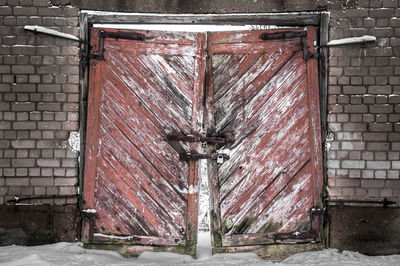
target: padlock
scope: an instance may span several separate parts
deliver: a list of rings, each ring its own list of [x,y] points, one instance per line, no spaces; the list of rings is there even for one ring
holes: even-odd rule
[[[224,162],[224,158],[223,155],[218,155],[217,158],[217,162],[218,164],[222,164]]]
[[[205,149],[203,150],[207,149],[207,142],[202,142],[201,147],[202,145],[202,149]]]

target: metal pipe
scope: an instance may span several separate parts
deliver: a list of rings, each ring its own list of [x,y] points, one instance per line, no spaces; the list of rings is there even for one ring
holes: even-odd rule
[[[24,28],[25,30],[32,31],[36,34],[38,34],[38,33],[66,39],[71,40],[82,43],[86,43],[86,42],[71,34],[69,34],[61,32],[51,29],[36,25],[35,26],[25,25]]]
[[[45,195],[41,196],[36,196],[24,198],[13,197],[15,198],[11,200],[6,201],[8,202],[6,203],[16,203],[24,201],[39,199],[50,199],[63,198],[67,199],[68,198],[77,198],[80,196],[78,195],[67,195],[63,196],[59,195]]]
[[[379,201],[377,200],[341,200],[343,199],[335,200],[328,200],[329,203],[338,203],[339,205],[343,205],[346,203],[352,203],[369,204],[382,204],[385,206],[383,207],[388,207],[389,205],[393,205],[398,203],[394,201],[390,201],[386,198],[383,198],[385,199]]]

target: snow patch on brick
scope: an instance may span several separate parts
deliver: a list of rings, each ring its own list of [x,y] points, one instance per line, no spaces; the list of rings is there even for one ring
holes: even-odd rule
[[[70,132],[70,136],[68,140],[68,143],[70,147],[70,150],[74,152],[79,152],[80,150],[80,133],[78,132]]]

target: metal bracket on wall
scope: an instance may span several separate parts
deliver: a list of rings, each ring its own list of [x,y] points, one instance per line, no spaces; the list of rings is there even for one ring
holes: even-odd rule
[[[308,240],[312,239],[315,241],[318,237],[318,233],[310,231],[294,231],[296,232],[281,233],[277,233],[273,234],[273,237],[274,241],[283,240],[295,239],[296,240]]]
[[[98,52],[89,54],[89,59],[101,60],[105,59],[103,58],[104,46],[104,40],[105,38],[126,39],[131,40],[144,41],[147,37],[142,34],[137,33],[119,32],[114,32],[100,31],[98,43]]]

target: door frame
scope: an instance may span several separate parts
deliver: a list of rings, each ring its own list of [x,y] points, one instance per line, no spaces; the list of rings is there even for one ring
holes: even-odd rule
[[[83,183],[85,163],[86,133],[88,85],[89,79],[89,70],[88,55],[90,51],[89,40],[90,42],[90,31],[94,24],[172,24],[231,25],[259,25],[285,27],[297,27],[316,26],[318,29],[319,55],[318,63],[321,124],[321,131],[322,147],[325,147],[325,143],[327,128],[327,122],[328,68],[328,54],[329,50],[326,45],[328,41],[329,22],[330,16],[328,12],[307,12],[285,13],[259,13],[217,14],[166,14],[109,12],[84,10],[79,13],[79,37],[81,41],[79,54],[81,58],[79,76],[80,100],[79,108],[80,112],[80,149],[81,155],[79,161],[79,195],[80,197],[79,206],[82,210]],[[323,189],[323,195],[326,196],[326,152],[323,148],[323,178],[324,182]],[[325,226],[325,236],[328,235],[329,226]],[[323,243],[327,247],[326,236]]]

